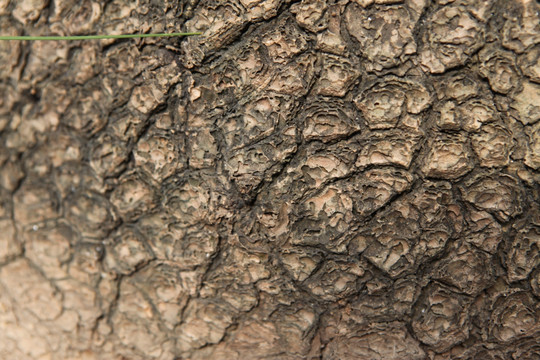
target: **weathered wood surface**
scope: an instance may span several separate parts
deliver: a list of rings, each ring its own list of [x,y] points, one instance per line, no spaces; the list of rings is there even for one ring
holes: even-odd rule
[[[203,37],[117,41],[0,43],[0,358],[5,359],[475,359],[538,359],[540,355],[540,5],[533,0],[316,0],[150,1],[0,0],[0,34],[64,34],[203,31]]]

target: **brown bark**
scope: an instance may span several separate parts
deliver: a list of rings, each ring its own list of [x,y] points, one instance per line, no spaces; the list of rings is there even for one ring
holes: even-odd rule
[[[317,0],[149,1],[0,0],[0,34],[64,34],[202,31],[204,36],[176,39],[68,42],[1,42],[0,47],[0,358],[10,359],[537,359],[540,351],[540,8],[533,0]]]

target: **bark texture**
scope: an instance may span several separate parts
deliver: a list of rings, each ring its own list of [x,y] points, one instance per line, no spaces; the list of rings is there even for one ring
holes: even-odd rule
[[[199,0],[185,1],[123,0],[0,0],[0,34],[64,34],[202,31],[204,36],[179,39],[66,42],[0,42],[0,357],[4,359],[382,359],[540,359],[540,5],[534,0]]]

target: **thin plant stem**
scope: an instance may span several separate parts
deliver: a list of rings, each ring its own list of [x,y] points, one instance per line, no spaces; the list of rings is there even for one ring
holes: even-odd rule
[[[90,40],[113,39],[147,38],[164,37],[172,37],[189,36],[200,35],[200,32],[190,32],[188,33],[168,33],[146,34],[131,34],[109,35],[88,35],[66,36],[0,36],[0,40],[7,40],[30,41],[50,41],[73,40]]]

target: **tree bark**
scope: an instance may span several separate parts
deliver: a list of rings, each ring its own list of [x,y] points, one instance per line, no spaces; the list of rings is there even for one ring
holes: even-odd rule
[[[30,35],[202,31],[203,36],[165,39],[0,43],[0,358],[10,359],[537,359],[540,352],[540,4],[532,0],[232,0],[150,1],[0,0],[0,33]]]

